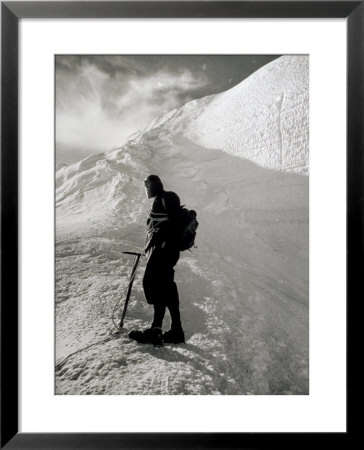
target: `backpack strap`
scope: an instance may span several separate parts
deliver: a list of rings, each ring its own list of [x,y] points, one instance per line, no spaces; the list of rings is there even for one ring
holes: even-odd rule
[[[166,212],[167,212],[167,208],[166,207],[164,196],[162,196],[161,201],[162,199],[162,204]]]
[[[166,206],[166,203],[164,195],[162,195],[161,198],[162,205],[168,216],[171,214],[171,209],[169,212]],[[173,193],[177,198],[178,200],[178,205],[179,203],[178,209],[176,206],[176,211],[175,211],[177,214],[177,210],[178,210],[184,206],[185,205],[181,205],[179,199],[177,195]],[[174,215],[174,211],[173,210],[172,215]],[[172,206],[171,204],[170,206]],[[174,210],[174,207],[173,208]]]

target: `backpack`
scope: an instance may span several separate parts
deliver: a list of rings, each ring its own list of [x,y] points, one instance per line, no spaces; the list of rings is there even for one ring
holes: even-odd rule
[[[177,220],[177,230],[176,228],[177,237],[176,235],[179,250],[181,251],[190,250],[195,244],[196,232],[199,224],[197,220],[197,214],[195,210],[189,210],[183,205],[182,205],[177,215],[176,222]],[[162,202],[165,209],[166,209],[164,198],[162,198]]]
[[[179,218],[181,226],[180,228],[179,245],[179,250],[182,251],[191,249],[195,245],[195,241],[197,229],[199,224],[197,220],[197,213],[193,210],[189,210],[182,205],[179,214]]]

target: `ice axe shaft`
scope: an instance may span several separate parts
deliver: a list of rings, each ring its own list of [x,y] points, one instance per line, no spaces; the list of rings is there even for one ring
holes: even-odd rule
[[[120,330],[123,326],[125,317],[130,296],[135,275],[139,262],[140,258],[142,255],[141,253],[129,252],[121,252],[124,254],[134,255],[135,256],[134,263],[131,274],[125,301],[121,319],[120,321],[119,328]]]

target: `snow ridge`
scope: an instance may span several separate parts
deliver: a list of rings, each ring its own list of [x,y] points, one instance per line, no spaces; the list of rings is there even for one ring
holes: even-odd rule
[[[218,149],[239,157],[245,158],[267,168],[283,171],[308,174],[309,119],[308,104],[309,99],[308,56],[283,56],[263,67],[236,86],[225,92],[189,102],[185,105],[172,111],[152,123],[145,131],[149,131],[159,129],[161,137],[167,135],[170,140],[173,136],[180,135],[199,145],[209,148]]]

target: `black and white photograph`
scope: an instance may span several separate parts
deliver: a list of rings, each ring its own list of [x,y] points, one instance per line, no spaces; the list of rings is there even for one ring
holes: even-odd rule
[[[56,54],[55,64],[55,395],[309,395],[309,56],[304,54],[187,55],[118,55]]]

